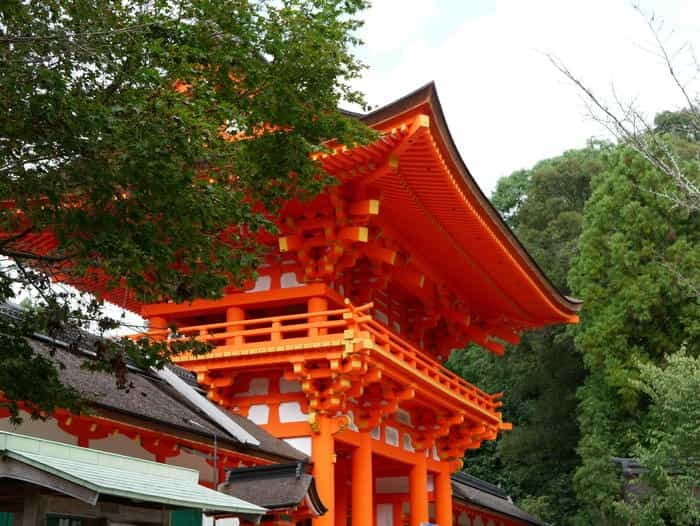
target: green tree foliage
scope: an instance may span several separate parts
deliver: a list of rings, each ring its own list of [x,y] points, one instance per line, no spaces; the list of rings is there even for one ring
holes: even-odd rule
[[[665,357],[663,366],[646,363],[639,364],[639,379],[635,384],[649,401],[649,411],[644,423],[645,436],[641,442],[634,450],[635,456],[647,471],[637,482],[644,488],[643,492],[629,492],[637,496],[619,504],[618,508],[629,523],[641,526],[661,526],[669,524],[684,526],[692,526],[700,523],[700,503],[696,493],[700,483],[700,459],[697,455],[700,447],[700,397],[700,358],[691,356],[682,350]]]
[[[528,191],[530,183],[530,171],[526,170],[519,170],[509,176],[499,179],[496,189],[490,198],[493,205],[499,212],[511,229],[517,229],[520,216],[519,212],[521,207],[527,199]]]
[[[500,184],[493,200],[538,263],[561,291],[584,299],[582,322],[579,327],[553,327],[528,334],[501,359],[474,348],[452,355],[450,365],[468,379],[476,379],[491,391],[505,390],[504,416],[515,424],[514,431],[465,458],[465,468],[474,474],[502,484],[527,508],[553,524],[690,524],[698,502],[689,498],[688,487],[697,487],[696,465],[686,460],[700,457],[695,399],[681,402],[699,381],[692,365],[697,358],[700,327],[700,217],[673,193],[684,191],[640,153],[623,145],[596,145],[540,163],[533,170],[517,172]],[[698,177],[698,145],[687,126],[687,114],[661,114],[657,119],[657,145],[664,141],[682,161],[678,168],[693,181]],[[645,482],[654,488],[653,497],[630,506],[620,500],[623,480],[611,461],[611,456],[634,456],[650,467]],[[673,396],[674,376],[686,375]],[[689,356],[672,354],[685,345]]]
[[[104,330],[118,323],[103,315],[98,303],[76,306],[49,286],[49,278],[58,273],[76,283],[88,278],[90,269],[99,269],[109,277],[108,285],[126,285],[143,300],[210,298],[221,294],[224,287],[252,276],[260,256],[258,233],[275,230],[271,218],[282,201],[311,196],[329,182],[311,157],[326,139],[335,138],[348,145],[372,136],[359,122],[336,111],[341,101],[362,102],[360,95],[349,86],[362,67],[350,53],[364,0],[200,0],[180,3],[167,0],[8,0],[0,3],[0,196],[0,254],[8,263],[0,268],[0,300],[12,299],[22,288],[34,287],[44,299],[46,328],[59,330],[96,319]],[[18,336],[3,346],[0,364],[4,395],[35,402],[37,407],[51,408],[51,396],[31,400],[35,383],[19,374],[26,362],[21,337],[25,326],[8,324],[0,332]],[[162,360],[164,349],[145,346],[130,353],[147,364]],[[31,236],[49,229],[55,233],[57,246],[40,248]],[[105,349],[104,368],[113,369],[115,349]],[[240,140],[222,140],[222,130]]]
[[[513,431],[469,454],[465,460],[465,469],[475,475],[503,485],[519,503],[549,522],[562,525],[574,514],[577,506],[571,480],[578,461],[575,451],[579,436],[576,418],[576,389],[583,381],[583,368],[580,356],[576,353],[570,332],[564,327],[551,327],[525,334],[517,347],[509,347],[505,357],[495,357],[476,347],[452,354],[449,366],[490,391],[504,391],[504,417],[515,424]],[[519,171],[500,181],[492,200],[521,241],[559,290],[568,294],[566,275],[575,256],[583,218],[584,205],[589,196],[589,179],[603,169],[601,155],[606,146],[593,143],[586,149],[570,151],[559,157],[543,161],[530,170]]]
[[[612,150],[606,156],[606,170],[593,177],[591,197],[586,206],[579,254],[570,272],[570,283],[575,294],[585,299],[582,323],[577,329],[576,344],[583,357],[587,373],[585,384],[580,391],[580,426],[582,436],[578,451],[583,460],[575,475],[576,492],[588,508],[583,511],[587,521],[616,525],[620,517],[615,502],[620,492],[620,480],[610,461],[610,456],[633,456],[650,437],[649,430],[667,426],[667,422],[657,421],[652,425],[649,395],[639,385],[639,363],[662,364],[665,356],[686,345],[690,354],[697,355],[700,336],[700,302],[691,284],[698,275],[700,258],[700,216],[685,207],[673,207],[668,195],[676,190],[665,175],[655,169],[639,154],[623,145]],[[695,152],[694,156],[688,156],[682,169],[688,174],[697,174],[697,145],[667,136],[667,141],[676,141],[675,151]]]

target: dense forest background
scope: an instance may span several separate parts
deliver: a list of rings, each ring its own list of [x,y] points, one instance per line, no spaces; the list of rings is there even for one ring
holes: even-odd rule
[[[579,326],[550,327],[524,335],[518,346],[510,346],[504,357],[494,356],[476,347],[453,353],[447,365],[492,392],[505,391],[504,418],[515,426],[513,431],[466,456],[464,470],[503,486],[519,504],[554,525],[603,524],[699,524],[699,499],[693,495],[700,483],[700,360],[700,218],[696,207],[683,206],[678,186],[630,144],[624,141],[616,143],[591,142],[585,149],[573,150],[501,179],[491,201],[559,291],[585,300]],[[700,146],[696,123],[685,111],[659,114],[650,133],[659,144],[672,149],[690,181],[697,181]],[[649,471],[639,481],[652,489],[645,498],[624,498],[623,476],[611,457],[636,457]]]

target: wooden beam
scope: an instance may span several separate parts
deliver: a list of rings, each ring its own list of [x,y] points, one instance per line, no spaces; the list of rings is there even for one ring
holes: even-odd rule
[[[391,277],[400,283],[411,287],[415,287],[421,289],[425,286],[425,275],[419,272],[405,268],[397,268],[392,271]]]
[[[369,258],[391,265],[395,264],[397,257],[397,251],[380,246],[377,242],[371,242],[361,247],[361,252]]]
[[[379,200],[375,199],[368,199],[366,200],[350,203],[348,207],[348,211],[350,215],[377,215],[379,212],[380,204]]]
[[[471,323],[471,318],[468,313],[462,312],[447,308],[441,310],[443,314],[448,321],[452,322],[464,327],[469,327]]]
[[[369,237],[368,232],[368,228],[364,226],[355,226],[351,227],[343,227],[339,229],[338,234],[338,238],[348,240],[350,241],[367,242]]]
[[[121,523],[148,523],[161,524],[164,518],[168,517],[170,509],[166,506],[165,510],[149,507],[143,507],[112,502],[100,503],[94,506],[88,505],[69,498],[57,496],[42,496],[47,513],[72,516],[79,516],[87,518],[103,518]]]
[[[389,173],[396,172],[399,168],[399,158],[402,153],[409,148],[418,134],[429,130],[430,124],[430,117],[425,114],[420,114],[415,116],[404,138],[391,152],[384,163],[376,169],[368,176],[363,178],[359,183],[364,187]]]
[[[303,239],[299,236],[295,235],[289,235],[287,236],[282,236],[278,238],[278,244],[280,252],[284,253],[291,251],[295,251],[302,247],[303,243]]]
[[[233,306],[248,306],[263,307],[312,296],[324,296],[339,305],[343,305],[343,298],[335,291],[323,283],[315,283],[302,286],[282,289],[276,289],[268,291],[240,293],[231,294],[217,300],[195,300],[190,303],[165,303],[145,305],[142,309],[142,315],[147,318],[160,315],[164,316],[182,314],[193,315],[219,311],[223,308]]]

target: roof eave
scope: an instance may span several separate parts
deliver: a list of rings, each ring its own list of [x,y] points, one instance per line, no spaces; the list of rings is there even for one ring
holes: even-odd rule
[[[583,300],[563,295],[557,290],[543,271],[505,222],[476,182],[461,156],[450,133],[434,82],[431,82],[388,104],[359,117],[367,126],[378,127],[383,123],[422,105],[426,104],[431,108],[435,121],[436,128],[439,132],[450,157],[462,179],[496,228],[520,257],[540,286],[547,294],[562,310],[570,315],[569,319],[562,321],[574,321],[583,304]]]

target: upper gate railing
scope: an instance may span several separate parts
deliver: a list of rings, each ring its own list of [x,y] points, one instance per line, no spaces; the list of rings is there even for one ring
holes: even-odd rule
[[[369,312],[374,305],[370,303],[357,307],[349,304],[345,308],[242,320],[180,327],[174,333],[171,329],[153,330],[145,334],[131,335],[135,339],[145,337],[170,340],[193,338],[212,346],[212,352],[205,355],[179,354],[172,358],[176,364],[205,359],[214,359],[224,351],[227,357],[240,353],[248,355],[259,349],[262,353],[266,347],[280,345],[291,346],[298,344],[336,340],[350,330],[367,333],[374,343],[375,350],[387,358],[397,360],[409,366],[421,376],[426,377],[457,395],[489,412],[494,412],[502,404],[497,401],[501,393],[490,395],[474,386],[443,366],[437,361],[371,317]]]

